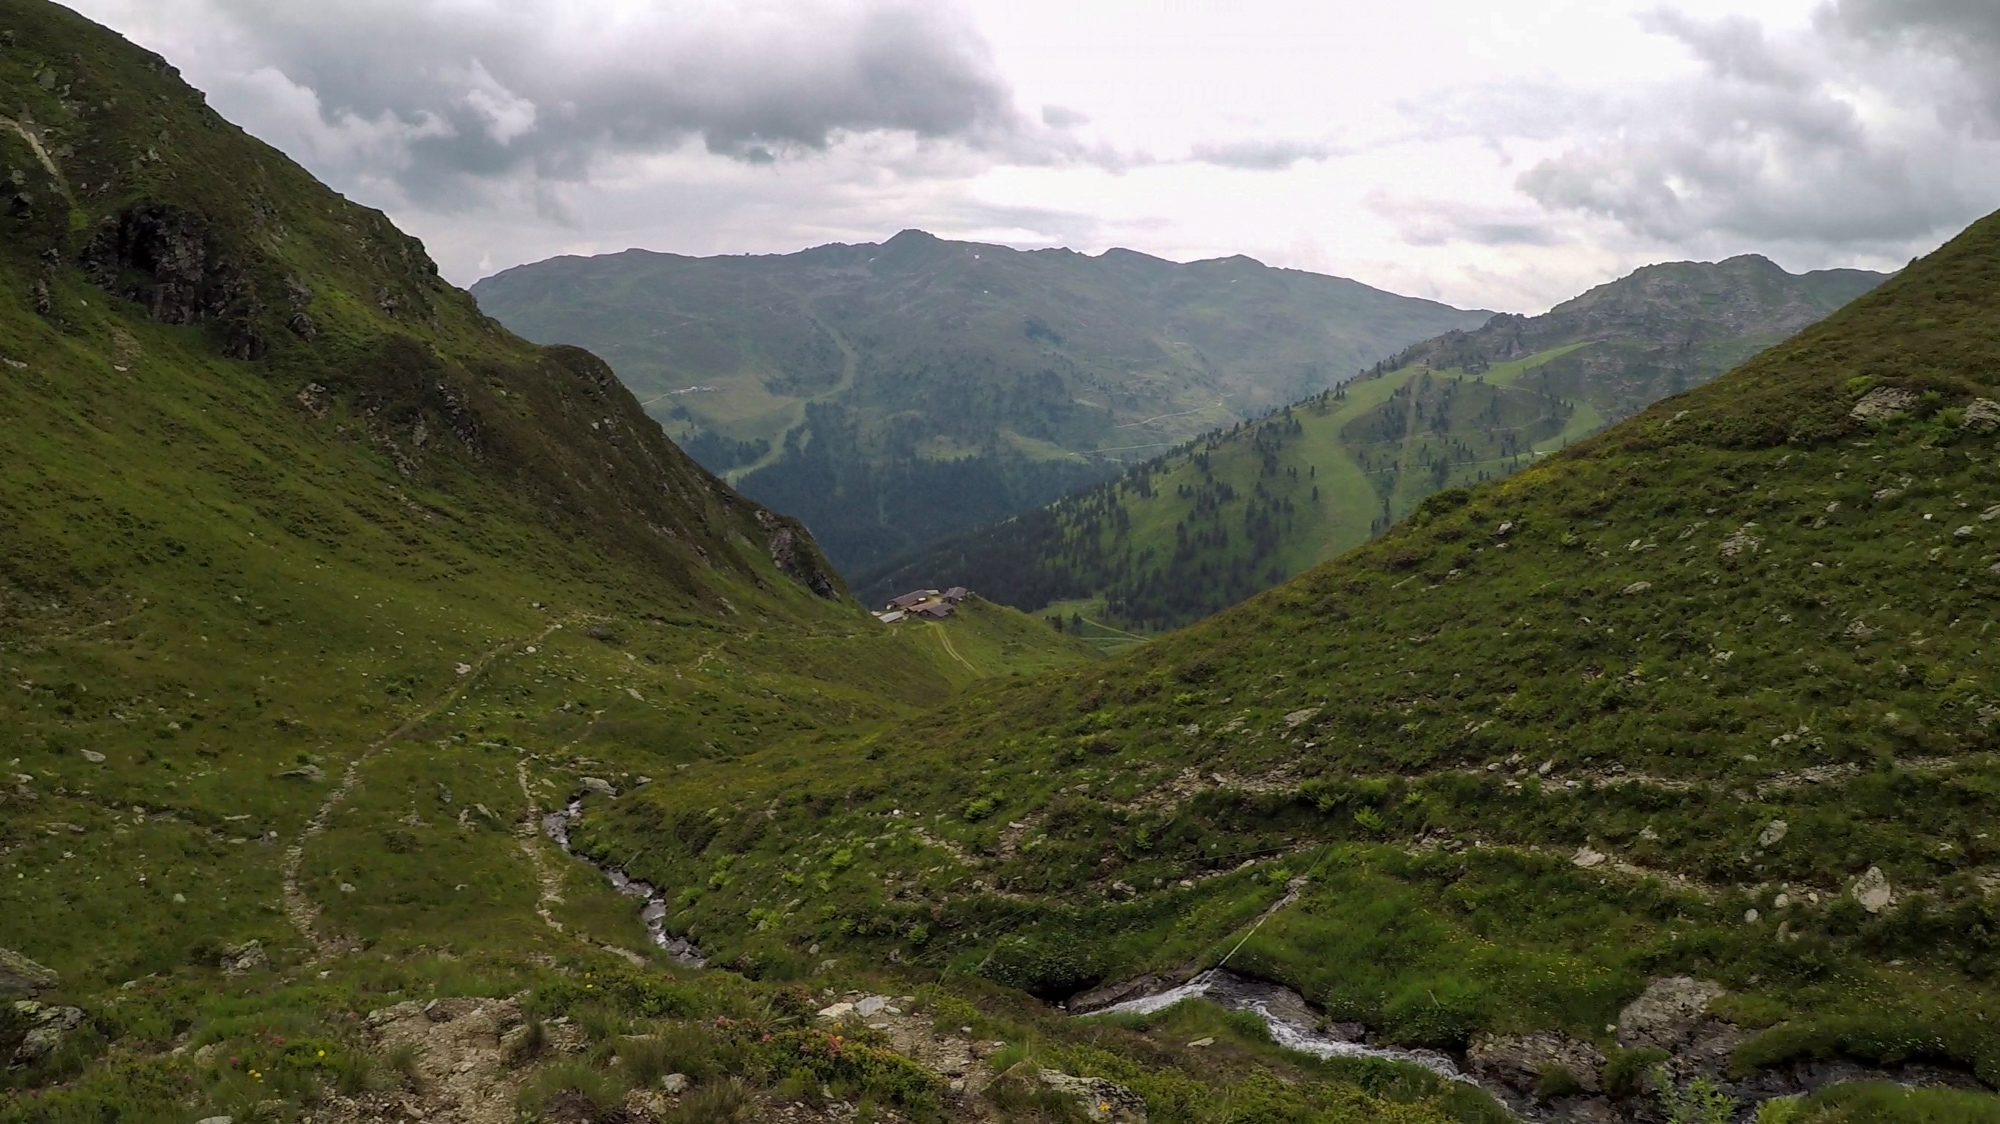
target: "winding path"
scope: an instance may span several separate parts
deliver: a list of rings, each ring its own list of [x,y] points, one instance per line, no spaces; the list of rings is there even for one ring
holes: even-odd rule
[[[301,888],[300,877],[307,842],[325,831],[334,812],[359,785],[363,766],[408,736],[443,709],[459,700],[501,657],[521,648],[534,645],[582,617],[572,617],[553,623],[529,640],[508,642],[480,656],[451,688],[348,761],[338,784],[317,809],[295,841],[286,849],[282,862],[282,908],[288,920],[312,946],[313,954],[308,963],[316,964],[350,950],[350,944],[320,932],[317,923],[322,910]]]

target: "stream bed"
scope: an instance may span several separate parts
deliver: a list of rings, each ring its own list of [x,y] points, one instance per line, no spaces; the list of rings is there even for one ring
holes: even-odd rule
[[[542,818],[543,831],[564,853],[598,870],[621,895],[641,900],[640,918],[652,943],[666,952],[669,957],[681,965],[692,968],[706,968],[706,959],[691,941],[667,933],[663,925],[668,906],[664,895],[651,884],[631,878],[623,870],[598,864],[587,856],[577,854],[572,848],[569,837],[570,825],[582,815],[583,799],[576,796],[560,811],[549,813]]]
[[[1183,984],[1092,1010],[1080,1017],[1116,1014],[1152,1014],[1188,999],[1202,998],[1230,1010],[1258,1014],[1277,1045],[1320,1058],[1373,1058],[1418,1065],[1445,1079],[1477,1086],[1481,1084],[1463,1072],[1450,1056],[1434,1050],[1394,1048],[1367,1044],[1339,1024],[1324,1030],[1325,1022],[1297,992],[1283,986],[1242,976],[1221,968],[1204,971]]]

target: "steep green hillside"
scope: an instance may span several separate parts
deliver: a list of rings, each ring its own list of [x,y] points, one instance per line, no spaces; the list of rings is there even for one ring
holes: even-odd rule
[[[968,533],[859,574],[856,582],[868,600],[911,585],[960,583],[1028,611],[1081,608],[1125,627],[1164,629],[1196,620],[1373,538],[1435,491],[1496,479],[1671,394],[1698,385],[1823,317],[1883,281],[1882,275],[1850,270],[1791,275],[1761,257],[1738,257],[1718,264],[1678,263],[1648,267],[1532,318],[1500,315],[1475,332],[1455,332],[1418,346],[1336,389],[1225,432],[1217,431],[1110,481],[990,528]]]
[[[1669,1058],[1677,1081],[1705,1071],[1753,1101],[1853,1074],[1968,1083],[1979,1096],[1919,1098],[1873,1119],[1966,1119],[2000,1081],[2000,753],[1993,645],[2000,576],[2000,216],[1994,216],[1827,320],[1733,372],[1499,482],[1438,493],[1382,538],[1200,625],[1079,671],[990,687],[952,707],[853,745],[792,746],[688,770],[682,786],[638,793],[590,831],[590,847],[647,856],[633,867],[679,893],[665,923],[724,955],[768,962],[883,955],[1060,997],[1148,972],[1173,980],[1218,963],[1294,986],[1334,1019],[1361,1022],[1388,1041],[1464,1050],[1522,1091],[1593,1119],[1643,1119],[1648,1067]]]
[[[603,355],[647,406],[693,454],[760,501],[804,518],[842,569],[862,568],[957,531],[1027,510],[1202,431],[1296,400],[1422,339],[1483,323],[1488,316],[1390,294],[1347,280],[1267,267],[1243,257],[1181,265],[1119,249],[1093,258],[1061,249],[1023,252],[905,232],[880,245],[831,245],[786,256],[693,258],[639,251],[590,259],[564,258],[508,271],[473,287],[484,309],[531,339],[584,345]]]
[[[648,937],[637,904],[539,838],[541,819],[579,793],[670,784],[681,771],[804,733],[903,724],[977,679],[1080,661],[1091,653],[1010,610],[983,605],[944,625],[888,629],[847,598],[798,524],[753,506],[681,454],[594,356],[515,339],[438,278],[419,245],[219,118],[160,60],[50,2],[0,0],[0,572],[0,905],[0,1122],[487,1118],[570,1113],[580,1091],[657,1084],[661,1064],[695,1076],[689,1107],[661,1100],[654,1118],[767,1099],[806,1066],[811,1088],[932,1120],[961,1094],[865,1028],[845,1053],[780,982],[680,971]],[[1015,1041],[1049,1038],[1018,998],[984,997],[988,1012],[932,988],[925,1009]],[[1127,1034],[1106,1032],[1061,1040],[1123,1050]],[[1244,1059],[1237,1077],[1286,1063]]]

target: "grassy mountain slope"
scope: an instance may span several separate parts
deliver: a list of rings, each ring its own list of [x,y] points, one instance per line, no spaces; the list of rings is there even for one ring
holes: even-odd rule
[[[1881,282],[1883,275],[1849,270],[1790,275],[1764,258],[1746,256],[1715,264],[1677,263],[1647,267],[1532,318],[1499,315],[1477,331],[1451,333],[1415,347],[1336,389],[1225,433],[1217,431],[1110,481],[994,527],[968,532],[857,576],[867,599],[913,584],[961,583],[1031,612],[1059,602],[1129,627],[1161,629],[1196,620],[1377,536],[1436,490],[1496,479],[1667,396],[1704,382],[1823,317]]]
[[[482,307],[531,339],[580,344],[599,352],[694,454],[760,500],[804,518],[842,568],[862,567],[945,534],[1025,510],[1216,424],[1262,413],[1441,331],[1480,325],[1487,316],[1390,294],[1348,280],[1267,267],[1243,257],[1181,265],[1118,249],[1093,258],[1061,249],[1024,252],[906,232],[880,245],[831,245],[786,256],[693,258],[639,251],[587,259],[563,258],[508,271],[473,287]]]
[[[856,746],[782,751],[690,770],[682,787],[639,793],[593,830],[594,847],[647,853],[636,869],[681,892],[669,921],[727,957],[899,956],[1059,997],[1148,972],[1176,976],[1219,962],[1294,985],[1338,1019],[1360,1020],[1390,1040],[1458,1048],[1483,1036],[1551,1032],[1634,1073],[1648,1064],[1607,1029],[1652,977],[1693,976],[1723,984],[1705,1056],[1680,1055],[1681,1071],[1716,1070],[1745,1098],[1771,1096],[1827,1058],[1896,1069],[1917,1061],[2000,1085],[2000,856],[1993,621],[2000,587],[2000,217],[1996,215],[1833,316],[1734,371],[1502,481],[1436,494],[1386,536],[1208,621],[1096,666],[1007,684]],[[1903,412],[1856,420],[1892,390]]]
[[[580,1081],[619,1089],[665,1061],[696,1075],[707,1103],[752,1097],[813,1065],[810,1089],[897,1106],[902,1118],[938,1118],[951,1100],[945,1082],[864,1029],[840,1061],[782,982],[677,972],[648,942],[635,904],[537,838],[538,819],[596,781],[629,790],[803,734],[901,724],[979,679],[1082,660],[1090,653],[1009,610],[980,604],[946,624],[887,629],[848,600],[799,527],[744,500],[677,451],[597,359],[515,339],[436,277],[418,245],[214,115],[164,62],[52,3],[0,0],[0,228],[0,737],[0,990],[0,1122],[445,1117],[562,1109]],[[570,1018],[501,1058],[492,1040],[406,1045],[360,1015],[400,1000],[473,997],[438,1016],[494,1005],[529,1019]],[[932,989],[925,1009],[1011,1040],[1130,1054],[1126,1032],[1068,1033],[1013,997],[974,995],[983,1008]],[[16,1006],[15,952],[58,973],[41,1011]],[[1376,1119],[1446,1120],[1407,1091]],[[635,1058],[631,1019],[675,1046]],[[1246,1053],[1232,1076],[1295,1071]],[[1325,1094],[1377,1105],[1351,1082],[1322,1081]],[[47,1025],[67,1029],[48,1054],[30,1054]],[[462,1046],[482,1069],[473,1085],[454,1066]],[[77,1024],[36,1024],[75,1005]]]

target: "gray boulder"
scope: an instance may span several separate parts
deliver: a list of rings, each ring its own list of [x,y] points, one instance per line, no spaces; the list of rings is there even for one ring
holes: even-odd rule
[[[603,779],[594,777],[581,777],[578,782],[584,790],[594,794],[606,797],[615,797],[617,793],[615,787],[609,782]]]
[[[1893,902],[1893,890],[1888,878],[1879,867],[1871,866],[1851,887],[1850,893],[1870,914],[1878,914]]]
[[[1974,400],[1966,409],[1961,427],[1979,432],[1990,432],[2000,427],[2000,403],[1990,399],[1980,398]]]
[[[58,977],[55,972],[9,949],[0,948],[0,995],[31,995],[52,989],[58,984]]]
[[[1857,421],[1865,422],[1890,419],[1906,413],[1918,403],[1919,397],[1915,392],[1895,387],[1879,387],[1870,391],[1857,402],[1850,412],[1850,416]]]
[[[1727,991],[1718,983],[1686,977],[1671,977],[1653,980],[1644,993],[1623,1009],[1619,1018],[1617,1036],[1620,1044],[1629,1047],[1649,1046],[1674,1051],[1687,1044],[1702,1021],[1709,1005]]]
[[[65,1006],[49,1006],[33,1001],[22,1001],[15,1004],[16,1011],[30,1019],[30,1028],[14,1055],[14,1064],[26,1064],[38,1061],[52,1054],[66,1037],[85,1024],[86,1015],[80,1008]]]

